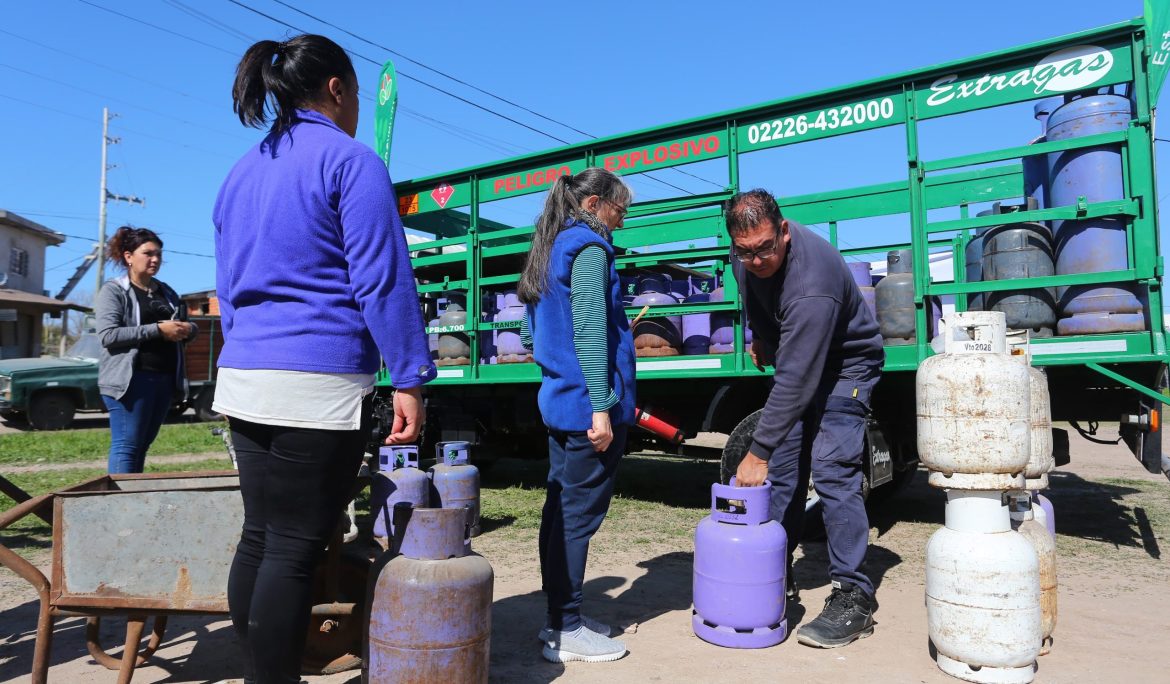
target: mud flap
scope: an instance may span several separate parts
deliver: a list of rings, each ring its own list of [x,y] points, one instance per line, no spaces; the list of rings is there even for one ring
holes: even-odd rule
[[[1170,462],[1163,453],[1161,433],[1162,429],[1161,420],[1164,406],[1152,398],[1139,394],[1135,414],[1122,415],[1119,428],[1120,436],[1133,455],[1139,460],[1148,472],[1155,473],[1161,472],[1170,478]],[[1155,391],[1165,394],[1170,386],[1166,365],[1159,368],[1154,388]]]
[[[877,421],[873,417],[868,417],[866,425],[866,444],[869,460],[869,474],[870,490],[874,489],[892,481],[894,473],[894,466],[890,447]]]

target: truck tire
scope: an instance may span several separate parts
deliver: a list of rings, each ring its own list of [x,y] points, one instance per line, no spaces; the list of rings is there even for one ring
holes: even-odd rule
[[[728,484],[752,444],[752,436],[763,413],[760,409],[744,418],[734,429],[726,442],[721,461],[721,482]],[[805,507],[805,515],[801,533],[801,540],[816,541],[823,540],[826,535],[821,507],[821,502],[810,475]],[[870,489],[868,472],[863,467],[862,476],[862,498],[868,498]]]
[[[73,398],[63,391],[50,390],[42,391],[35,395],[30,403],[28,414],[28,420],[33,429],[49,431],[67,429],[72,423],[77,407]]]
[[[204,422],[214,422],[223,420],[223,415],[213,410],[212,406],[214,398],[214,385],[206,385],[200,389],[198,394],[192,403],[196,416],[197,420]]]

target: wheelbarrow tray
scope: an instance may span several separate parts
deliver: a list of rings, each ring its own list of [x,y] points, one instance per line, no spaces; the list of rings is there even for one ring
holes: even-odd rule
[[[65,610],[189,614],[223,614],[228,612],[226,592],[229,571],[244,518],[237,474],[233,471],[206,473],[168,473],[108,478],[108,486],[98,490],[56,492],[53,503],[53,521],[51,594],[53,607]]]

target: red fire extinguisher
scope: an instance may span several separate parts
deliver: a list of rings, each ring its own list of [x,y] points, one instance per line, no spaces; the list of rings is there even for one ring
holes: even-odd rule
[[[685,440],[682,430],[674,424],[678,422],[676,418],[656,408],[652,404],[644,407],[639,406],[635,409],[637,425],[671,444],[680,444]]]

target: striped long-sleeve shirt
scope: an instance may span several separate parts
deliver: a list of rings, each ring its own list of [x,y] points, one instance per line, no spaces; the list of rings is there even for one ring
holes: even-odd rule
[[[591,405],[593,412],[604,412],[618,403],[618,397],[609,383],[609,367],[606,337],[606,301],[608,266],[605,252],[600,246],[589,246],[582,250],[574,259],[571,272],[570,296],[573,326],[573,339],[576,355],[585,379]],[[526,314],[522,321],[521,342],[527,349],[532,349],[533,343]]]

